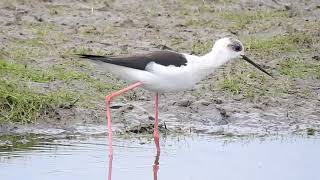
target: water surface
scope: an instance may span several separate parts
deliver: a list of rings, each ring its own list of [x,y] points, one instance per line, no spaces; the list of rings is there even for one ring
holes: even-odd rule
[[[169,180],[173,179],[186,180],[211,180],[215,179],[220,180],[276,180],[291,179],[289,180],[314,179],[320,179],[319,167],[320,157],[320,138],[303,138],[299,137],[287,138],[247,139],[239,139],[231,141],[224,139],[217,139],[212,137],[200,136],[195,137],[161,139],[161,153],[159,159],[159,165],[154,165],[156,152],[153,142],[145,140],[120,140],[115,137],[114,156],[112,163],[112,180],[119,180],[137,179],[142,180],[149,179]],[[108,179],[109,162],[107,145],[105,137],[91,138],[86,139],[64,140],[58,140],[51,142],[43,142],[26,149],[16,149],[9,151],[4,151],[0,152],[0,174],[1,180],[18,180],[22,179],[39,180],[68,180],[72,179],[85,180]]]

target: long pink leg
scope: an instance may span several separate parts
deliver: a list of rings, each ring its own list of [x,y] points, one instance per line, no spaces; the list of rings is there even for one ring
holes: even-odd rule
[[[153,167],[153,176],[154,180],[158,180],[157,175],[159,168],[160,149],[159,140],[158,123],[158,93],[156,93],[154,99],[154,109],[155,115],[154,132],[154,140],[156,147],[157,151],[156,156]]]
[[[109,155],[112,159],[113,156],[112,141],[112,135],[111,122],[110,107],[110,103],[113,97],[119,96],[120,95],[124,93],[141,85],[143,84],[141,82],[137,82],[133,84],[132,84],[127,87],[116,92],[110,94],[106,96],[106,109],[108,125],[108,131],[109,149]]]
[[[158,179],[157,176],[159,168],[160,149],[159,140],[158,123],[158,93],[156,93],[154,99],[155,103],[154,106],[155,117],[154,130],[154,140],[156,147],[157,150],[155,159],[153,167],[153,176],[154,180],[156,180]]]
[[[156,93],[154,99],[155,103],[154,101],[155,104],[154,105],[155,118],[154,129],[154,140],[156,145],[157,153],[160,153],[159,139],[158,124],[158,93]]]
[[[159,99],[159,95],[157,92],[154,97],[154,120],[155,118],[154,127],[154,133],[153,131],[154,142],[156,145],[157,150],[156,159],[154,160],[153,167],[153,180],[158,180],[159,161],[160,157],[160,149],[159,136],[158,123],[159,125],[158,114],[158,109]]]

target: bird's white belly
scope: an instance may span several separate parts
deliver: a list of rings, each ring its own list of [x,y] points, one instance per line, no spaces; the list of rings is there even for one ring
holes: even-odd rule
[[[173,67],[171,66],[167,67],[155,65],[153,65],[153,69],[149,72],[153,75],[149,77],[151,77],[148,81],[144,82],[144,88],[150,90],[160,92],[171,92],[185,90],[190,89],[199,81],[206,75],[194,69],[189,66],[177,67]]]
[[[144,88],[152,91],[163,92],[172,92],[190,89],[196,84],[196,80],[195,82],[192,77],[183,75],[185,76],[168,75],[164,76],[155,76],[152,81],[146,82],[143,85]]]
[[[196,69],[189,66],[177,67],[169,66],[163,66],[155,64],[151,64],[150,68],[146,71],[142,70],[138,70],[110,64],[106,64],[108,65],[100,66],[104,68],[103,69],[108,71],[127,81],[129,83],[133,83],[138,81],[142,82],[142,87],[145,89],[157,92],[172,92],[186,90],[191,89],[198,82],[208,74],[204,71],[199,71],[199,69]]]

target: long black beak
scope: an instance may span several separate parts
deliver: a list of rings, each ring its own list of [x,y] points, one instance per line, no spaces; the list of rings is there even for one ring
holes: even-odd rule
[[[255,63],[246,56],[245,55],[241,55],[243,59],[247,61],[247,62],[251,64],[263,72],[272,77],[274,77],[272,75],[265,70],[259,65]]]

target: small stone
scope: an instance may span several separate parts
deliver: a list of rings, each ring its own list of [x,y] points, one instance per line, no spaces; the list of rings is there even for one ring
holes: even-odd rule
[[[43,22],[45,20],[41,17],[39,17],[35,16],[34,18],[39,22]]]
[[[147,28],[155,28],[155,26],[151,24],[149,24],[149,23],[144,26]]]
[[[311,58],[318,61],[320,61],[320,56],[316,56],[318,55],[314,56]]]
[[[311,136],[315,135],[316,130],[312,128],[308,128],[307,131],[307,135]]]
[[[216,104],[222,104],[224,102],[220,99],[215,99],[212,101]]]
[[[24,144],[26,144],[30,142],[30,141],[26,139],[22,139],[16,142],[18,142]]]
[[[209,106],[211,103],[211,102],[203,100],[199,100],[201,101],[198,101],[198,103],[205,106]]]
[[[174,102],[173,105],[176,105],[182,107],[187,107],[191,105],[192,103],[192,101],[188,100],[180,100],[182,101]]]
[[[284,7],[286,11],[288,11],[292,9],[292,6],[290,5],[285,5]]]
[[[224,118],[228,118],[229,116],[226,111],[226,110],[222,108],[218,108],[219,112],[220,110],[220,115]]]
[[[8,22],[3,25],[5,26],[10,26],[14,24],[13,22]]]

